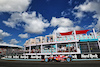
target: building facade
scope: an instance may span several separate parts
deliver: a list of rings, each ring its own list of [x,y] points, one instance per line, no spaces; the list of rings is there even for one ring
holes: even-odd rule
[[[99,43],[100,39],[100,35],[99,33],[95,33],[95,31],[93,28],[93,33],[88,35],[87,36],[87,32],[90,30],[86,30],[76,31],[75,30],[70,32],[62,33],[55,33],[55,35],[46,35],[45,37],[39,36],[41,37],[37,37],[33,39],[32,38],[26,41],[24,45],[24,49],[25,51],[24,55],[31,55],[35,58],[38,57],[38,58],[40,57],[41,59],[41,55],[43,57],[55,56],[59,55],[63,55],[67,56],[71,54],[72,55],[87,54],[95,54],[95,53],[99,54],[100,52],[100,41]]]

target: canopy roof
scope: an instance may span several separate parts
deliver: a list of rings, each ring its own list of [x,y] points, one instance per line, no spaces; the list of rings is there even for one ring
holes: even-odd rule
[[[11,47],[23,48],[22,46],[10,44],[0,44],[0,46],[4,46]]]
[[[90,30],[76,30],[76,32],[75,30],[76,34],[85,34]],[[60,33],[61,36],[70,35],[72,35],[73,31],[69,31],[71,32]]]
[[[59,34],[63,36],[66,35],[72,35],[72,31],[69,32],[61,33]]]
[[[77,33],[75,34],[85,34],[90,30],[79,30],[75,32]]]

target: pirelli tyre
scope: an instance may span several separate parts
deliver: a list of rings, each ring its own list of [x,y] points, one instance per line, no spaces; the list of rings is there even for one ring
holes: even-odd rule
[[[67,59],[67,62],[71,62],[72,60],[72,56],[70,54]]]
[[[48,59],[48,62],[52,62],[53,59]]]
[[[55,58],[54,60],[53,58],[52,62],[56,62]]]
[[[48,58],[45,58],[45,62],[48,62]]]
[[[71,58],[67,58],[66,61],[69,62],[71,61]]]

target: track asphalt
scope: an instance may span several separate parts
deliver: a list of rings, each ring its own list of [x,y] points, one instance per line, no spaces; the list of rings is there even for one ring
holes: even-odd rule
[[[10,61],[4,60],[0,60],[0,67],[100,67],[100,61],[80,61],[68,62],[70,63],[66,62],[46,62],[48,63],[44,62],[40,62],[26,61]]]

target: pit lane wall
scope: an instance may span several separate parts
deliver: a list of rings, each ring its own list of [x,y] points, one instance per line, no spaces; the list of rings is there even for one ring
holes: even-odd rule
[[[43,58],[43,55],[36,55],[38,56],[34,55],[16,55],[14,56],[8,56],[2,57],[3,59],[6,58],[19,59],[43,59],[51,57],[51,55],[49,56],[50,55],[45,55]],[[74,59],[100,59],[100,52],[99,54],[95,53],[96,54],[71,54],[73,60]],[[70,55],[63,55],[67,57]],[[55,56],[57,56],[56,54]],[[52,56],[53,56],[53,55],[52,54]]]

